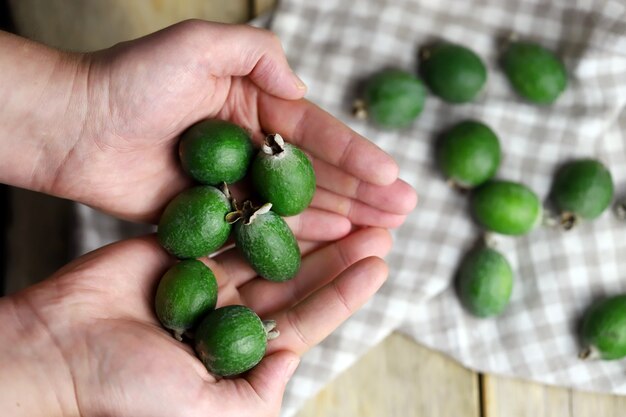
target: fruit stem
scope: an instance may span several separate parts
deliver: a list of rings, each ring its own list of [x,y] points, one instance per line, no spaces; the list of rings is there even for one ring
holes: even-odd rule
[[[620,220],[626,220],[626,199],[617,203],[615,207],[615,213],[616,217]]]
[[[483,245],[487,248],[495,249],[498,245],[498,240],[495,234],[489,231],[485,231],[482,237],[482,241]]]
[[[352,112],[353,116],[360,120],[364,120],[367,119],[368,114],[367,112],[366,105],[364,101],[360,99],[358,99],[353,102]]]
[[[598,350],[595,346],[591,345],[584,348],[580,351],[578,355],[579,359],[584,360],[593,360],[598,359],[600,358],[600,354]]]
[[[265,320],[264,319],[263,324],[267,338],[267,340],[272,340],[276,338],[280,335],[280,333],[276,328],[277,324],[275,320]]]
[[[182,339],[183,331],[177,330],[172,330],[173,336],[177,341],[182,342]]]
[[[575,227],[577,223],[578,225],[579,220],[578,216],[571,212],[563,212],[560,217],[560,224],[564,230],[568,231]]]
[[[285,142],[281,135],[277,133],[266,136],[265,141],[262,147],[263,152],[268,155],[278,155],[284,151],[284,146]]]
[[[453,179],[449,178],[446,182],[447,185],[452,189],[462,194],[467,194],[470,190],[470,188],[463,186]]]

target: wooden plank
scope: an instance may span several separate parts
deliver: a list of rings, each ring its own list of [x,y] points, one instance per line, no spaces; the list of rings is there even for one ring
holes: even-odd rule
[[[573,417],[571,407],[571,391],[565,388],[552,387],[531,382],[489,375],[483,377],[483,417]]]
[[[276,6],[277,2],[277,0],[254,0],[253,11],[254,16],[257,16],[270,10]]]
[[[570,390],[562,388],[547,386],[521,380],[487,375],[483,375],[482,382],[483,413],[484,417],[572,417]],[[589,414],[598,416],[607,417],[601,414]]]
[[[250,0],[209,1],[205,0],[188,0],[184,1],[168,0],[135,1],[119,0],[9,0],[16,28],[20,34],[47,44],[66,49],[79,51],[100,49],[122,41],[135,38],[189,18],[197,18],[230,23],[247,21],[251,17]]]
[[[565,388],[553,387],[525,381],[494,376],[483,376],[483,401],[484,417],[587,417],[591,416],[606,417],[623,417],[626,413],[626,397],[577,391]]]
[[[479,417],[479,405],[478,376],[442,355],[427,349],[399,334],[393,334],[381,344],[370,351],[354,366],[341,375],[315,397],[298,413],[297,417],[430,417]]]
[[[590,416],[607,417],[623,417],[626,413],[626,396],[616,396],[604,394],[591,393],[576,391],[578,392],[571,392],[571,401],[572,417],[586,417]]]

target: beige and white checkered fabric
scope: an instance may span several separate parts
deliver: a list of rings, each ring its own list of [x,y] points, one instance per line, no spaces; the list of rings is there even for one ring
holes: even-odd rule
[[[600,219],[568,233],[541,228],[522,238],[500,238],[499,245],[517,272],[511,306],[501,318],[485,320],[474,319],[460,308],[450,284],[459,260],[480,232],[468,215],[467,198],[448,188],[433,163],[432,144],[438,133],[461,119],[476,118],[490,125],[500,137],[504,155],[499,177],[526,183],[545,199],[554,173],[560,163],[577,156],[592,156],[605,162],[612,171],[618,193],[626,195],[626,2],[617,0],[473,0],[365,0],[341,1],[281,0],[270,27],[280,36],[292,66],[309,86],[308,97],[390,152],[401,165],[401,176],[419,190],[420,206],[395,233],[395,247],[388,258],[391,268],[390,280],[371,302],[318,347],[307,353],[287,391],[283,416],[293,415],[304,401],[396,328],[426,345],[450,355],[472,369],[582,389],[626,394],[626,361],[584,363],[577,359],[575,327],[582,311],[595,297],[626,291],[626,227],[607,212]],[[490,72],[485,92],[473,103],[452,106],[430,95],[422,115],[410,129],[385,132],[349,116],[356,84],[375,71],[390,66],[416,71],[418,46],[440,38],[469,46],[483,58]],[[553,106],[539,107],[524,103],[512,91],[497,64],[500,42],[513,32],[520,38],[539,42],[562,56],[570,76],[568,89]],[[84,235],[111,226],[95,227],[90,214],[83,210]]]
[[[517,271],[511,306],[502,317],[490,320],[473,319],[458,304],[451,283],[460,258],[480,233],[468,215],[467,198],[449,189],[433,165],[432,144],[438,133],[461,119],[476,118],[490,125],[501,139],[504,156],[498,177],[524,182],[545,199],[558,164],[576,156],[592,156],[605,162],[612,171],[618,192],[626,194],[626,3],[617,1],[405,0],[367,0],[310,2],[306,0],[283,0],[274,16],[271,28],[280,36],[292,66],[310,87],[308,97],[390,152],[401,165],[401,176],[419,190],[420,206],[396,232],[394,249],[388,258],[391,268],[390,280],[373,301],[321,345],[305,356],[286,396],[284,415],[292,415],[303,401],[394,329],[401,329],[421,343],[448,354],[473,369],[577,388],[626,394],[626,362],[584,363],[577,359],[576,322],[592,298],[626,291],[626,223],[620,223],[608,212],[596,221],[569,232],[540,229],[523,238],[503,238],[497,243]],[[357,84],[375,71],[390,66],[416,71],[419,46],[440,39],[468,45],[482,57],[490,70],[485,93],[472,104],[450,105],[430,95],[424,111],[412,128],[395,132],[384,131],[350,117],[350,105]],[[562,57],[570,75],[569,89],[550,107],[532,106],[515,97],[497,63],[502,41],[513,32],[521,39],[538,41]]]

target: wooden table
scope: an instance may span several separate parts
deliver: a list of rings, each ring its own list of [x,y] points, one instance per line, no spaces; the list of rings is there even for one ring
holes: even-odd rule
[[[308,402],[297,417],[479,417],[620,417],[626,415],[626,397],[584,393],[472,372],[440,354],[427,349],[398,334],[393,334]],[[198,0],[181,2],[174,0],[131,1],[123,0],[9,0],[17,29],[20,33],[48,44],[75,50],[95,49],[145,34],[177,21],[192,17],[228,22],[243,22],[272,6],[275,0],[240,0],[218,1]],[[11,204],[13,214],[9,235],[11,261],[7,275],[14,288],[27,284],[22,277],[43,278],[63,263],[66,249],[67,233],[71,227],[70,206],[61,200],[13,189]],[[32,262],[28,255],[38,253],[38,262]]]

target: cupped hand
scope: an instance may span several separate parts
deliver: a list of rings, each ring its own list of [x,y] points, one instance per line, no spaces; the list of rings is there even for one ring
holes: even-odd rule
[[[322,340],[370,297],[384,282],[387,272],[386,264],[378,258],[387,254],[391,244],[388,231],[367,227],[326,246],[315,243],[300,243],[304,255],[300,273],[292,280],[281,284],[259,279],[233,248],[205,261],[215,272],[219,284],[218,305],[247,304],[264,319],[276,319],[281,336],[269,342],[267,355],[257,367],[238,378],[217,379],[206,371],[189,346],[176,340],[159,325],[153,310],[154,294],[160,277],[173,262],[152,236],[116,243],[86,255],[66,266],[49,279],[23,292],[0,300],[0,361],[3,371],[0,375],[0,402],[6,415],[50,416],[55,415],[114,416],[273,416],[278,414],[285,385],[297,365],[300,355]]]
[[[312,158],[319,185],[308,215],[318,219],[332,212],[349,219],[352,224],[385,227],[398,227],[416,203],[415,191],[398,177],[398,167],[391,157],[327,113],[303,98],[306,88],[289,67],[278,39],[270,32],[241,25],[226,25],[194,20],[181,23],[140,39],[120,44],[109,49],[80,57],[79,74],[85,81],[76,83],[75,94],[84,94],[87,109],[80,136],[68,146],[47,191],[53,194],[79,201],[125,219],[155,221],[166,203],[189,183],[177,161],[177,138],[188,126],[204,118],[219,118],[229,120],[250,130],[258,146],[265,133],[277,132],[306,151]]]

